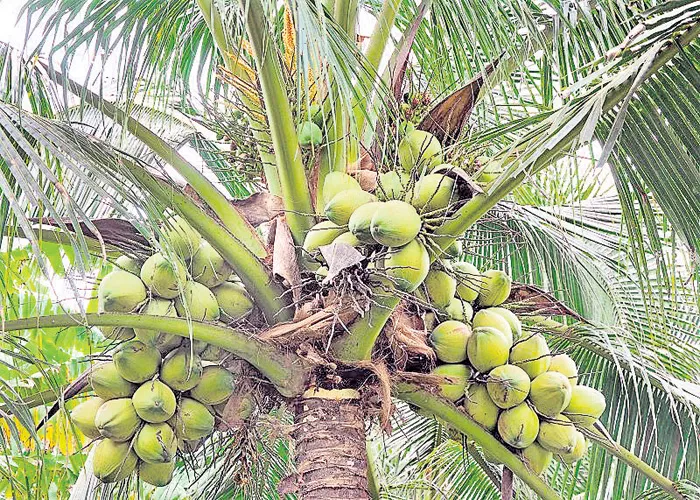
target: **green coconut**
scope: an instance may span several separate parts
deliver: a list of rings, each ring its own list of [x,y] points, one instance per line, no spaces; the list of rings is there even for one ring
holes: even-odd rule
[[[229,321],[237,321],[246,317],[252,312],[254,305],[253,301],[246,291],[244,285],[229,282],[225,282],[211,290],[214,295],[221,311],[222,320]]]
[[[430,303],[434,306],[443,309],[449,305],[455,294],[457,284],[455,279],[442,269],[431,268],[423,283]]]
[[[178,296],[175,301],[175,307],[179,317],[189,317],[193,320],[198,321],[211,321],[219,319],[220,313],[219,305],[215,296],[207,287],[197,282],[189,281],[184,287],[182,296]]]
[[[125,441],[131,439],[141,424],[141,420],[138,416],[134,408],[131,398],[120,398],[106,401],[102,404],[95,415],[95,426],[99,431],[102,436],[117,441]]]
[[[338,225],[343,226],[347,225],[352,214],[356,209],[365,204],[377,201],[375,196],[365,191],[351,189],[339,192],[325,205],[324,212],[327,218],[332,222]]]
[[[146,300],[147,294],[146,287],[139,277],[127,271],[119,270],[114,270],[102,278],[98,287],[98,308],[99,312],[132,312],[142,303]]]
[[[565,354],[560,354],[552,356],[549,371],[559,372],[567,377],[571,385],[572,386],[576,385],[578,380],[578,369],[576,364],[572,358]]]
[[[167,423],[148,423],[143,426],[138,433],[134,441],[134,450],[138,457],[145,462],[152,463],[164,463],[171,462],[174,458],[177,451],[177,439],[173,430]]]
[[[470,364],[479,372],[486,373],[498,366],[503,365],[508,361],[508,354],[509,344],[501,331],[488,327],[475,328],[467,343],[467,353]]]
[[[541,475],[548,468],[553,456],[551,452],[545,449],[536,442],[523,449],[521,453],[521,458],[528,468],[538,475]]]
[[[498,270],[487,270],[482,275],[478,298],[479,305],[483,307],[490,307],[500,305],[510,296],[512,280],[505,272]]]
[[[228,400],[235,388],[235,377],[231,372],[220,366],[215,365],[211,365],[204,368],[201,378],[197,385],[190,390],[190,396],[200,402],[207,405],[212,405],[219,404]]]
[[[405,172],[389,171],[378,174],[377,185],[375,192],[379,200],[383,201],[392,200],[399,200],[404,198],[406,189],[410,181],[410,176]]]
[[[576,431],[576,443],[573,450],[569,453],[560,454],[559,456],[562,461],[567,464],[572,464],[583,458],[586,455],[588,447],[588,443],[584,435],[580,431]]]
[[[444,258],[451,259],[457,259],[461,257],[463,253],[463,245],[462,240],[454,240],[444,251]]]
[[[539,420],[535,412],[525,402],[512,408],[502,411],[499,417],[497,426],[499,435],[504,442],[509,445],[516,448],[523,449],[534,443],[538,435],[539,429]]]
[[[372,202],[361,206],[356,209],[351,216],[348,222],[348,229],[356,238],[362,242],[370,244],[376,243],[371,233],[371,222],[374,215],[379,208],[383,206],[383,202]]]
[[[530,380],[527,374],[521,369],[513,365],[506,364],[497,367],[490,371],[488,375],[487,386],[488,392],[494,403],[499,407],[503,409],[511,408],[520,404],[526,399],[530,391]]]
[[[548,371],[539,375],[533,379],[531,384],[530,399],[537,411],[541,414],[548,417],[554,417],[562,412],[568,405],[571,399],[572,391],[571,385],[567,377],[559,372],[552,371]]]
[[[97,479],[104,483],[113,483],[121,481],[130,476],[134,471],[138,462],[138,458],[131,448],[131,444],[127,442],[118,442],[108,439],[103,439],[94,447],[92,465],[93,473]]]
[[[159,240],[161,248],[166,248],[171,247],[177,255],[183,259],[187,260],[191,258],[200,246],[201,238],[200,234],[184,219],[179,216],[175,216],[168,220],[161,228],[161,237]]]
[[[604,395],[595,389],[590,387],[580,385],[572,386],[571,398],[569,403],[562,413],[568,417],[573,422],[585,426],[591,426],[598,420],[605,410],[606,404]]]
[[[433,330],[430,337],[430,341],[436,353],[438,359],[446,363],[459,363],[467,359],[466,348],[468,340],[472,332],[470,327],[464,323],[458,321],[450,320],[441,323]]]
[[[338,193],[348,190],[363,191],[358,181],[354,177],[344,172],[334,171],[327,174],[324,180],[323,187],[323,199],[324,205],[328,204]]]
[[[399,162],[404,169],[409,172],[415,168],[419,170],[425,169],[429,169],[443,162],[442,147],[438,139],[431,134],[427,132],[419,130],[413,130],[405,135],[403,139],[400,141],[398,150]]]
[[[418,234],[421,228],[422,223],[420,218],[414,207],[407,203],[399,200],[392,200],[386,202],[376,210],[372,218],[370,229],[372,237],[379,244],[390,247],[399,247],[407,244],[413,240]]]
[[[348,245],[352,247],[357,247],[362,245],[362,242],[352,233],[348,231],[342,234],[336,238],[333,242],[333,244],[344,244]]]
[[[175,468],[175,462],[171,460],[171,462],[159,464],[155,464],[144,462],[140,462],[138,466],[138,475],[141,480],[151,485],[158,487],[163,487],[169,484],[172,480]]]
[[[496,429],[500,409],[493,402],[489,394],[485,384],[475,383],[471,383],[468,388],[464,403],[464,407],[468,415],[481,426],[492,432]]]
[[[203,370],[201,359],[196,354],[192,356],[189,349],[181,347],[171,352],[164,360],[161,367],[160,376],[161,380],[171,388],[178,391],[186,391],[192,389],[200,381]]]
[[[185,266],[183,263],[176,260],[170,261],[162,253],[156,253],[147,259],[141,270],[140,277],[152,293],[163,298],[170,299],[177,297],[187,278]]]
[[[162,355],[178,347],[182,341],[182,337],[175,335],[148,329],[138,328],[133,331],[135,331],[136,339],[147,345],[151,345],[157,348]],[[141,311],[142,314],[169,317],[177,317],[174,301],[156,297],[152,297]]]
[[[330,221],[323,221],[310,228],[305,237],[303,245],[303,250],[309,254],[313,254],[319,247],[329,245],[333,242],[333,240],[345,232],[345,229]]]
[[[507,321],[510,327],[512,338],[514,341],[520,338],[522,334],[522,326],[520,321],[514,313],[508,309],[501,307],[491,307],[486,309],[492,313],[497,314]]]
[[[547,371],[551,362],[551,357],[549,348],[545,339],[541,334],[537,333],[522,338],[516,342],[512,347],[509,359],[510,363],[520,367],[533,379],[539,375]]]
[[[474,316],[472,322],[474,328],[481,327],[491,327],[501,332],[509,343],[511,347],[513,343],[513,337],[511,327],[507,320],[500,315],[492,312],[490,308],[486,308],[478,311]]]
[[[412,292],[423,282],[429,271],[430,267],[430,258],[428,252],[421,242],[414,240],[404,246],[399,248],[390,248],[382,263],[384,271],[398,289],[407,292]]]
[[[444,310],[445,314],[451,319],[466,322],[470,322],[473,317],[473,309],[470,303],[454,296],[450,301],[449,305]]]
[[[559,414],[552,418],[542,419],[540,422],[540,428],[537,441],[541,446],[555,454],[567,454],[573,452],[577,441],[576,433],[578,432],[572,422],[566,416]]]
[[[409,121],[402,121],[399,126],[398,132],[401,137],[405,136],[406,134],[416,130],[415,124]]]
[[[467,262],[457,262],[452,266],[457,279],[457,293],[460,298],[469,302],[473,302],[478,296],[481,283],[481,273],[475,266]]]
[[[128,381],[121,376],[113,362],[107,362],[93,367],[89,374],[89,380],[94,392],[104,400],[108,400],[129,397],[133,395],[138,386]]]
[[[219,253],[207,242],[203,241],[201,245],[191,260],[191,274],[195,282],[200,283],[209,288],[212,288],[226,281],[232,271],[232,269]]]
[[[133,395],[132,400],[137,415],[143,420],[150,423],[161,423],[171,418],[176,410],[177,402],[174,394],[171,388],[167,385],[159,380],[152,380],[141,385]]]
[[[203,438],[211,434],[214,429],[214,417],[207,407],[201,403],[193,399],[187,398],[182,398],[179,406],[175,414],[170,421],[171,426],[175,429],[176,435],[178,439],[187,440],[195,440]]]
[[[122,344],[113,356],[113,361],[119,374],[125,379],[131,382],[140,383],[152,378],[159,370],[161,359],[161,354],[154,346],[146,344],[137,340]]]
[[[105,401],[101,398],[97,397],[92,397],[74,407],[70,414],[71,422],[87,437],[93,439],[101,437],[101,433],[95,424],[95,417],[97,412]]]
[[[136,276],[140,276],[140,270],[142,266],[143,262],[139,260],[133,258],[126,255],[122,255],[116,259],[115,264],[120,269],[131,273]]]
[[[467,365],[461,364],[445,364],[436,367],[430,374],[443,377],[448,377],[450,380],[440,384],[440,392],[442,396],[451,401],[456,401],[464,396],[466,387],[468,380],[471,375],[471,369]]]
[[[319,146],[322,142],[323,136],[321,128],[317,124],[312,121],[303,121],[297,129],[298,139],[299,143],[302,148],[307,148]]]
[[[423,214],[446,209],[453,201],[456,194],[455,189],[455,183],[453,179],[443,174],[428,174],[419,179],[413,190],[410,203]]]

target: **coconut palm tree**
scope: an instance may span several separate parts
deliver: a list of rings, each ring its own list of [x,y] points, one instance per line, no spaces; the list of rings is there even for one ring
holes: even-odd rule
[[[694,2],[480,2],[445,0],[362,2],[342,0],[272,2],[265,0],[27,1],[22,13],[27,33],[26,48],[3,46],[0,110],[0,232],[2,236],[2,459],[0,487],[14,498],[72,495],[76,499],[149,491],[153,498],[545,498],[700,498],[697,419],[700,407],[699,307],[697,253],[700,237],[698,81],[700,10]],[[489,432],[463,409],[465,381],[431,375],[436,355],[426,335],[445,313],[426,289],[408,290],[386,264],[392,252],[344,244],[308,245],[317,223],[337,210],[329,193],[339,191],[331,173],[347,173],[365,190],[387,198],[384,175],[425,159],[427,144],[407,142],[414,128],[434,135],[442,149],[442,172],[454,188],[443,210],[421,211],[419,242],[437,270],[450,250],[463,245],[462,261],[507,272],[515,282],[504,306],[517,314],[529,335],[545,335],[552,354],[568,353],[577,363],[579,382],[603,392],[608,407],[593,426],[578,425],[591,445],[586,458],[571,465],[554,459],[540,475],[498,431]],[[153,490],[133,475],[119,483],[95,487],[86,440],[65,415],[89,390],[94,363],[110,358],[122,341],[103,337],[116,328],[161,332],[218,349],[216,359],[237,376],[234,392],[216,416],[217,431],[198,447],[181,443],[173,483]],[[178,251],[172,227],[177,219],[196,230],[235,275],[256,307],[250,315],[225,322],[195,316],[192,301],[176,316],[98,310],[97,288],[121,254],[139,262],[158,251],[173,258]],[[412,165],[399,191],[413,194],[420,165]],[[461,382],[456,403],[446,396],[444,384]],[[407,220],[394,213],[387,219],[401,231]]]

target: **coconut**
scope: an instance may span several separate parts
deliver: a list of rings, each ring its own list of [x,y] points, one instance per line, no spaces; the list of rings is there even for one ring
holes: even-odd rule
[[[409,172],[413,169],[429,169],[441,163],[442,163],[442,148],[438,139],[431,134],[427,132],[419,130],[413,130],[405,135],[401,141],[398,149],[399,161],[402,167]]]
[[[586,455],[588,447],[588,443],[584,435],[580,431],[576,431],[576,443],[573,450],[569,453],[565,453],[560,455],[562,461],[567,464],[572,464],[583,458]]]
[[[540,428],[537,440],[540,445],[546,449],[554,453],[559,454],[571,453],[574,449],[576,444],[576,433],[578,432],[571,421],[563,415],[560,414],[551,419],[543,419],[540,423]]]
[[[141,480],[156,487],[162,487],[168,485],[172,480],[175,467],[175,461],[159,464],[155,464],[144,462],[140,462],[138,466],[138,475]]]
[[[134,450],[138,457],[145,462],[152,463],[167,463],[174,459],[177,449],[177,440],[173,429],[166,423],[160,423],[154,424],[150,423],[144,425],[138,433],[134,441]]]
[[[443,309],[449,305],[456,292],[456,280],[444,270],[432,268],[426,277],[423,284],[426,290],[429,301],[433,306]]]
[[[488,375],[487,386],[488,392],[494,403],[499,407],[503,409],[511,408],[520,404],[526,399],[530,390],[530,380],[527,374],[521,369],[513,365],[503,365],[497,367],[490,371]]]
[[[468,380],[472,373],[469,366],[462,364],[445,364],[436,367],[430,374],[449,378],[449,380],[439,385],[441,395],[447,399],[454,402],[464,396],[466,387]]]
[[[489,395],[485,384],[471,383],[468,388],[464,403],[464,407],[468,415],[481,426],[492,432],[495,430],[497,423],[500,410],[493,402]]]
[[[209,288],[212,288],[224,282],[230,276],[232,269],[219,253],[207,242],[203,241],[201,245],[191,260],[191,274],[195,282],[200,283]]]
[[[160,377],[163,382],[173,389],[179,391],[186,391],[192,389],[200,381],[203,370],[201,360],[198,355],[191,356],[189,348],[180,347],[169,354],[163,361],[160,373]]]
[[[120,269],[131,273],[136,276],[140,276],[140,270],[142,266],[143,262],[139,260],[130,257],[126,255],[122,255],[116,259],[115,264]]]
[[[491,327],[501,332],[509,343],[511,347],[513,343],[513,337],[511,327],[507,320],[500,315],[492,312],[490,308],[479,310],[474,316],[472,323],[474,328],[481,327]]]
[[[585,386],[577,385],[572,387],[571,398],[569,403],[562,413],[568,417],[572,422],[586,426],[592,425],[598,420],[605,410],[606,404],[604,395],[595,389]]]
[[[71,411],[70,416],[72,423],[87,437],[93,439],[101,437],[101,433],[95,424],[95,417],[97,412],[105,401],[101,398],[97,397],[93,397],[79,404]]]
[[[498,270],[487,270],[482,274],[481,285],[478,297],[478,303],[483,307],[497,306],[504,302],[510,295],[512,280],[505,272]]]
[[[190,396],[202,403],[208,405],[213,405],[221,403],[227,400],[233,392],[235,385],[235,377],[231,372],[220,366],[215,365],[211,365],[204,368],[201,379],[195,387],[190,390]]]
[[[456,297],[453,297],[450,301],[449,305],[444,309],[444,311],[450,319],[466,322],[471,322],[473,315],[473,310],[471,304],[463,300]]]
[[[362,242],[352,233],[348,231],[342,234],[336,238],[333,242],[333,244],[344,244],[348,245],[352,247],[357,247],[362,245]]]
[[[134,434],[142,422],[135,410],[131,398],[120,398],[106,401],[102,404],[96,413],[95,418],[95,426],[99,431],[102,436],[117,441],[125,441],[130,439]]]
[[[168,220],[161,228],[161,237],[159,241],[161,248],[171,247],[177,255],[186,260],[190,259],[200,246],[201,238],[200,234],[184,219],[178,216],[175,216]]]
[[[522,326],[520,321],[516,315],[511,311],[507,309],[500,307],[492,307],[487,309],[490,313],[499,315],[508,322],[512,336],[512,340],[518,340],[522,334]]]
[[[153,346],[149,345],[137,340],[122,344],[113,356],[113,361],[119,374],[125,379],[131,382],[140,383],[152,378],[158,371],[161,361],[161,353]]]
[[[179,295],[180,289],[184,284],[187,277],[185,267],[183,263],[176,260],[170,261],[161,253],[156,253],[148,258],[141,269],[140,277],[153,294],[168,299],[172,299]]]
[[[522,460],[535,474],[540,475],[547,469],[552,459],[552,453],[540,446],[536,441],[529,446],[522,450],[521,455]]]
[[[158,380],[152,380],[141,385],[133,395],[132,400],[136,413],[142,420],[152,423],[158,423],[163,422],[171,418],[175,411],[177,404],[175,396],[172,390],[169,386]]]
[[[246,317],[252,312],[254,305],[253,301],[247,293],[243,285],[229,282],[225,282],[211,290],[214,295],[221,311],[223,321],[237,321]]]
[[[412,292],[423,282],[429,271],[430,267],[430,258],[428,252],[421,242],[414,240],[400,248],[390,248],[382,263],[384,271],[389,277],[398,289],[407,292]]]
[[[454,240],[444,251],[444,257],[448,259],[457,259],[461,257],[463,253],[463,245],[462,240]]]
[[[526,448],[534,442],[537,437],[539,430],[539,420],[535,412],[525,402],[512,408],[502,411],[499,417],[497,426],[500,437],[510,446],[521,449]]]
[[[539,375],[547,371],[551,362],[550,350],[544,337],[541,334],[537,333],[520,339],[512,346],[509,359],[510,363],[520,367],[533,379]]]
[[[412,132],[416,129],[415,124],[409,121],[402,121],[399,126],[399,135],[403,137],[404,136],[408,133]]]
[[[469,337],[472,332],[470,326],[458,321],[451,320],[440,323],[431,333],[430,340],[435,350],[438,359],[446,363],[460,363],[466,359],[466,348]]]
[[[214,417],[207,407],[194,399],[186,398],[182,398],[177,411],[170,421],[171,426],[174,428],[178,439],[191,440],[195,440],[206,437],[212,433],[214,428]]]
[[[410,176],[405,172],[389,171],[378,174],[377,187],[375,192],[378,198],[383,201],[403,199],[405,194],[406,187],[410,181]]]
[[[305,237],[303,245],[303,250],[309,254],[313,254],[319,247],[331,244],[334,239],[345,232],[345,229],[330,221],[323,221],[310,228]]]
[[[107,339],[119,341],[127,341],[133,339],[135,336],[134,329],[125,327],[116,327],[102,326],[100,328],[103,334]]]
[[[162,355],[178,347],[182,341],[182,337],[175,335],[148,329],[140,328],[136,328],[135,333],[137,339],[147,345],[151,345],[157,348]],[[170,317],[177,317],[177,312],[175,308],[174,301],[155,297],[148,301],[146,305],[140,312],[145,315],[150,315]]]
[[[188,317],[196,321],[210,321],[219,319],[220,313],[219,305],[215,296],[207,287],[197,282],[189,281],[184,287],[182,295],[175,300],[175,307],[179,316],[184,318]]]
[[[121,481],[130,476],[137,466],[138,458],[131,448],[131,444],[127,442],[118,442],[108,439],[102,439],[94,449],[92,465],[93,473],[102,483],[113,483]]]
[[[498,366],[505,364],[508,360],[508,353],[509,345],[502,332],[490,327],[482,327],[474,329],[467,343],[467,353],[470,364],[479,372],[486,373]]]
[[[342,226],[347,225],[352,213],[359,207],[365,204],[377,201],[375,196],[370,193],[364,191],[360,191],[352,189],[339,192],[324,206],[324,213],[329,220],[334,223]]]
[[[299,126],[297,130],[299,144],[302,148],[306,148],[318,146],[322,143],[323,134],[319,126],[312,121],[304,121]]]
[[[89,380],[94,391],[100,398],[106,400],[129,397],[134,394],[138,386],[124,379],[119,373],[113,362],[106,362],[92,368],[89,374]]]
[[[419,179],[414,188],[412,194],[410,201],[413,206],[422,213],[429,213],[438,210],[446,209],[452,203],[455,192],[455,183],[453,179],[443,174],[428,174]]]
[[[348,229],[357,239],[363,242],[371,244],[376,243],[371,234],[371,222],[374,215],[379,208],[383,206],[383,202],[372,202],[361,206],[356,209],[351,216],[348,222]]]
[[[379,207],[372,218],[370,229],[373,239],[380,244],[389,247],[399,247],[405,245],[414,239],[418,234],[421,228],[422,224],[420,217],[412,206],[405,202],[397,200],[386,201],[381,207]]]
[[[227,351],[217,346],[212,345],[208,344],[200,356],[203,361],[218,362],[222,360],[227,355]]]
[[[129,312],[133,311],[142,303],[146,300],[146,287],[140,278],[129,272],[121,270],[114,270],[102,278],[98,287],[98,308],[99,312]]]
[[[458,262],[453,264],[453,269],[456,275],[457,281],[457,293],[461,299],[472,303],[478,296],[481,283],[481,274],[475,266],[467,262]]]
[[[324,205],[331,201],[338,193],[348,190],[362,191],[362,188],[356,179],[347,173],[338,171],[334,171],[327,174],[323,183],[323,199]]]
[[[578,371],[576,363],[566,354],[560,354],[552,356],[549,371],[559,372],[567,377],[572,387],[577,384],[578,376]]]
[[[534,406],[539,413],[548,417],[554,417],[563,411],[568,405],[571,399],[572,392],[572,388],[567,377],[559,372],[548,371],[539,375],[533,379],[531,384],[530,399]]]

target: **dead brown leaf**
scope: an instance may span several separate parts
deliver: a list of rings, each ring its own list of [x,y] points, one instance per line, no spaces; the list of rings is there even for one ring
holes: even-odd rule
[[[277,275],[286,280],[287,286],[291,289],[293,298],[295,302],[299,301],[301,292],[301,276],[297,259],[297,254],[296,249],[291,232],[283,216],[281,216],[276,219],[277,222],[275,232],[273,254],[273,275]]]

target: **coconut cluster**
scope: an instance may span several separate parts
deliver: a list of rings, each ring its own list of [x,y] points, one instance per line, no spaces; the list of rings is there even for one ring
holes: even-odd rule
[[[441,395],[454,402],[461,400],[468,415],[516,453],[537,475],[545,471],[554,455],[567,464],[572,464],[585,456],[589,445],[580,429],[593,425],[604,412],[606,405],[604,396],[598,390],[578,384],[577,364],[566,354],[552,354],[542,333],[523,331],[519,318],[502,304],[511,293],[511,281],[509,275],[497,270],[489,270],[483,273],[470,264],[460,263],[461,271],[470,275],[471,286],[461,284],[456,287],[456,295],[442,311],[447,320],[439,323],[432,331],[430,340],[440,364],[431,374],[448,377],[449,382],[440,385]],[[444,304],[448,297],[442,297]]]
[[[95,395],[75,407],[71,413],[71,420],[85,436],[98,441],[94,447],[93,473],[101,482],[110,483],[121,481],[137,471],[140,479],[155,486],[164,486],[172,480],[177,450],[192,450],[215,430],[215,416],[220,415],[235,387],[235,376],[219,364],[221,353],[217,347],[198,341],[191,342],[178,336],[140,328],[113,327],[102,330],[107,337],[123,341],[113,355],[112,361],[98,365],[90,373],[90,383]],[[116,260],[117,268],[102,279],[98,288],[98,307],[101,312],[132,312],[169,317],[187,317],[195,320],[235,322],[244,318],[253,311],[253,302],[224,259],[183,219],[175,217],[162,227],[164,236],[175,251],[175,256],[169,258],[158,252],[142,262],[123,255]]]

